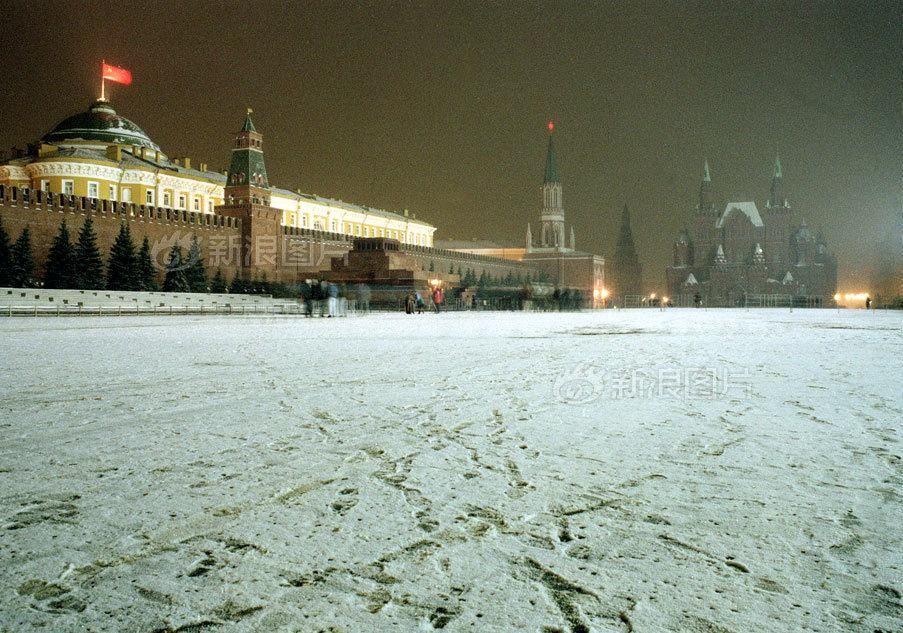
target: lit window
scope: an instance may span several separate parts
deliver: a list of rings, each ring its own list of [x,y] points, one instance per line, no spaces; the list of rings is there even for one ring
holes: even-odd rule
[[[62,183],[62,190],[63,194],[69,195],[73,195],[74,191],[74,182],[71,180],[63,180]]]
[[[49,188],[50,184],[49,180],[41,180],[40,183],[40,190],[45,193],[49,192]]]
[[[150,190],[146,190],[146,194],[145,201],[147,205],[153,205],[154,203],[154,191],[149,189]]]
[[[109,200],[114,201],[116,201],[117,197],[117,187],[114,185],[110,185],[108,188],[108,196]]]

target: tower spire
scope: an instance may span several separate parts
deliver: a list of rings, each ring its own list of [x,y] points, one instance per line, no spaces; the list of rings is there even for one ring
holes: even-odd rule
[[[550,130],[544,181],[546,183],[557,183],[561,181],[558,174],[556,154],[554,146],[553,135],[552,133],[553,125],[550,121]]]
[[[263,135],[257,131],[251,119],[252,110],[248,108],[245,120],[236,137],[227,177],[225,196],[238,200],[248,200],[256,204],[269,204],[269,196],[267,192],[269,186],[263,151]]]
[[[251,119],[251,115],[254,111],[248,106],[247,111],[246,118],[240,132],[256,132],[256,129]]]
[[[714,198],[712,188],[712,182],[709,164],[707,158],[704,161],[703,177],[700,184],[699,199],[697,210],[699,212],[705,212],[714,209]]]
[[[770,190],[770,194],[768,202],[768,206],[774,208],[781,208],[787,206],[783,191],[783,180],[782,167],[779,155],[776,155],[773,169],[773,173]]]
[[[566,249],[565,234],[565,222],[562,198],[562,188],[557,167],[557,162],[553,139],[554,123],[549,120],[548,127],[549,136],[544,177],[542,186],[543,202],[541,217],[539,248]]]

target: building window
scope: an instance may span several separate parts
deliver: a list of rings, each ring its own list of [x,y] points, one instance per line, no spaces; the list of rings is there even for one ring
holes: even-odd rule
[[[48,193],[50,189],[50,181],[48,180],[41,180],[40,183],[40,190],[45,193]]]
[[[145,201],[147,205],[154,205],[154,191],[149,189],[147,191],[146,189],[146,194]]]
[[[193,210],[196,212],[200,211],[200,199],[196,198],[193,201]]]
[[[109,200],[114,201],[118,200],[117,199],[117,187],[114,185],[110,185],[108,188],[108,196]]]
[[[306,214],[303,214],[301,219],[302,227],[307,227],[307,218]]]
[[[357,236],[361,236],[361,227],[360,225],[356,225],[355,230]]]
[[[178,202],[179,200],[179,209],[186,209],[186,196],[184,195],[179,195]]]
[[[99,197],[99,186],[97,182],[88,182],[87,197],[95,199]]]
[[[73,195],[74,191],[74,182],[71,180],[62,180],[62,193],[68,195]]]
[[[126,188],[122,190],[122,201],[125,202],[131,202],[132,200],[132,193],[130,188]]]
[[[338,232],[338,225],[337,221],[333,220],[331,224],[331,231],[334,233]]]
[[[163,197],[163,206],[168,208],[171,207],[171,197],[170,193],[166,192],[164,192]]]
[[[213,200],[208,200],[208,206],[207,204],[208,213],[213,213],[214,211],[214,204]]]

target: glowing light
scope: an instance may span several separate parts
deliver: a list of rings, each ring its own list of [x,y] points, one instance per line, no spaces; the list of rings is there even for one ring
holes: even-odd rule
[[[843,298],[847,301],[864,301],[869,298],[869,293],[863,292],[856,293],[845,293]]]
[[[601,291],[601,296],[604,300],[605,299],[609,296],[609,292],[607,289],[603,288]]]
[[[549,132],[553,132],[554,130],[554,125],[553,121],[550,120],[548,123],[548,128]]]
[[[841,294],[839,293],[835,293],[833,299],[834,297],[834,301],[840,301],[841,297]]]
[[[596,287],[593,291],[593,293],[594,299],[598,299],[600,296],[600,290],[597,288]]]
[[[665,296],[662,298],[662,302],[664,303],[667,303],[669,299],[667,296]]]
[[[656,293],[651,293],[650,295],[650,299],[654,300],[656,297]]]

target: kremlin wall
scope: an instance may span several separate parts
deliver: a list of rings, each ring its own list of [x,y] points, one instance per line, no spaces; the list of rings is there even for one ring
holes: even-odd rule
[[[98,99],[86,111],[64,119],[36,143],[0,164],[0,220],[13,241],[28,226],[39,279],[51,244],[64,218],[72,234],[80,230],[85,218],[91,215],[101,252],[107,256],[123,222],[128,223],[133,240],[139,245],[146,236],[161,277],[169,251],[175,244],[187,249],[193,236],[197,236],[208,272],[220,269],[227,279],[239,276],[248,279],[266,276],[268,280],[290,284],[308,278],[333,276],[349,281],[425,288],[439,281],[449,287],[459,286],[465,274],[523,281],[543,278],[560,287],[578,289],[585,298],[598,296],[603,282],[602,257],[578,253],[560,243],[546,244],[532,256],[508,258],[460,250],[434,248],[434,227],[405,210],[401,214],[270,186],[266,169],[262,134],[255,129],[250,110],[234,140],[228,172],[209,171],[204,163],[193,167],[190,159],[170,159],[139,126],[117,113],[109,102]],[[560,207],[560,184],[553,166],[559,203],[552,216],[563,241],[563,211]],[[348,258],[357,245],[370,255]],[[374,261],[396,268],[374,270]],[[374,251],[382,251],[392,256],[373,258]],[[348,262],[359,262],[364,268],[356,271]],[[550,140],[550,161],[555,161]]]
[[[265,274],[269,280],[290,283],[331,270],[331,258],[343,256],[352,249],[354,238],[384,238],[398,241],[413,272],[426,272],[458,281],[457,272],[471,269],[477,277],[484,272],[496,278],[528,275],[531,271],[519,262],[432,248],[434,227],[406,212],[394,213],[269,186],[263,159],[263,137],[255,129],[249,113],[237,137],[229,171],[225,174],[192,168],[189,159],[170,160],[138,126],[116,113],[108,102],[97,101],[86,112],[64,120],[34,146],[0,166],[0,217],[12,240],[28,225],[39,271],[63,218],[75,233],[87,215],[92,215],[101,252],[108,253],[122,222],[128,222],[136,243],[149,237],[155,262],[163,269],[168,251],[175,243],[186,247],[197,234],[208,269],[220,268],[228,279],[236,274],[249,278]]]

